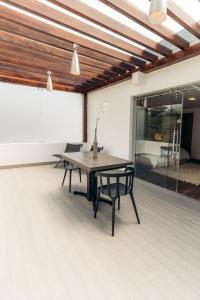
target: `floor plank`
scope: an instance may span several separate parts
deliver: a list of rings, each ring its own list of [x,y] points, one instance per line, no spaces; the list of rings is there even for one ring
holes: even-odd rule
[[[120,212],[116,211],[116,234],[114,238],[110,237],[111,229],[111,207],[101,203],[96,221],[93,217],[92,205],[83,198],[68,193],[67,180],[65,186],[61,187],[63,169],[56,169],[51,166],[39,166],[4,170],[0,170],[0,299],[5,300],[62,300],[93,299],[138,300],[142,299],[155,300],[169,300],[200,299],[199,281],[200,275],[200,202],[180,195],[175,194],[137,180],[135,187],[136,202],[141,220],[141,225],[137,224],[130,199],[126,197],[122,200]],[[85,189],[85,179],[80,185],[78,174],[73,174],[73,189]]]

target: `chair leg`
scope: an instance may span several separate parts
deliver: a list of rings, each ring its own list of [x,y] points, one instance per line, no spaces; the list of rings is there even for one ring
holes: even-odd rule
[[[140,221],[136,206],[133,194],[131,192],[130,195],[134,209],[138,223],[139,225],[140,223]]]
[[[63,176],[62,187],[64,185],[65,177],[66,179],[67,169],[65,169],[64,178]]]
[[[82,181],[81,174],[81,169],[79,169],[79,171],[80,183]]]
[[[96,204],[94,208],[94,218],[96,218],[98,208],[99,202],[99,198],[100,196],[98,192],[96,200]]]
[[[72,170],[70,170],[69,181],[69,193],[71,193],[71,182],[72,174]]]
[[[60,159],[55,166],[56,169],[58,166],[62,161],[62,159]]]
[[[112,236],[114,236],[114,232],[115,220],[115,203],[116,199],[113,199],[112,202]]]
[[[120,195],[118,198],[118,210],[120,210]]]

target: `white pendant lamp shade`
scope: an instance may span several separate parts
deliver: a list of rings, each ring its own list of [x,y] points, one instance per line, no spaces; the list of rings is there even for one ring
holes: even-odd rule
[[[47,91],[51,91],[52,93],[53,89],[53,86],[51,76],[51,72],[49,71],[46,73],[48,74],[47,81]]]
[[[149,18],[151,22],[151,23],[155,24],[159,24],[158,25],[162,23],[166,20],[167,16],[167,0],[151,0],[150,8],[149,13]]]
[[[80,69],[79,60],[77,52],[77,50],[79,47],[80,46],[74,43],[73,46],[74,50],[72,58],[71,69],[71,74],[76,75],[80,75]]]

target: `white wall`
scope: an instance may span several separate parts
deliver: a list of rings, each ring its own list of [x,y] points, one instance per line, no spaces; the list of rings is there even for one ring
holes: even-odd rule
[[[65,148],[65,144],[63,143],[50,143],[52,144],[44,143],[11,143],[7,144],[0,144],[0,166],[5,166],[21,164],[34,163],[44,162],[48,162],[56,160],[56,159],[52,157],[52,154],[59,153],[63,152]]]
[[[0,166],[18,164],[53,161],[52,154],[56,153],[60,153],[64,151],[66,142],[82,142],[82,106],[83,100],[81,94],[70,93],[58,91],[50,92],[33,87],[4,83],[0,83]]]
[[[200,56],[199,56],[176,64],[148,74],[143,85],[133,85],[131,80],[125,81],[123,82],[89,94],[88,114],[89,138],[89,144],[92,144],[95,124],[95,120],[99,108],[104,101],[109,101],[109,106],[99,125],[98,139],[100,145],[104,146],[106,152],[126,158],[131,156],[130,146],[131,136],[131,117],[132,111],[131,98],[132,96],[146,93],[175,86],[181,85],[200,80]]]

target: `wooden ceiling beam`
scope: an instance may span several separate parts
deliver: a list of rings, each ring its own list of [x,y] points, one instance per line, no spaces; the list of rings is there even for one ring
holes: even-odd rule
[[[104,79],[100,78],[92,78],[91,80],[95,82],[96,82],[100,83],[104,81]]]
[[[112,73],[109,71],[105,71],[104,74],[112,78],[118,75],[115,71],[115,73],[112,72]]]
[[[42,53],[46,53],[57,57],[64,58],[68,60],[72,60],[72,52],[66,50],[60,49],[35,41],[33,41],[30,39],[23,37],[17,35],[12,33],[6,32],[0,29],[0,41],[4,41],[12,44],[18,46],[22,47],[25,49],[30,49],[34,50],[39,51]],[[103,70],[108,69],[112,67],[112,65],[102,62],[96,60],[91,58],[85,57],[79,54],[79,60],[83,65],[94,66],[99,68]]]
[[[13,49],[13,46],[6,42],[4,42],[0,41],[0,53],[5,56],[5,58],[8,62],[12,62],[12,59],[18,59],[18,64],[22,63],[22,64],[26,61],[29,65],[27,66],[33,66],[34,68],[34,63],[35,65],[43,67],[46,71],[49,70],[57,72],[61,71],[63,73],[70,74],[71,62],[66,59],[59,58],[49,54],[40,53],[39,51],[22,49],[24,48],[23,47],[15,46]],[[81,67],[82,72],[90,72],[92,77],[105,73],[103,72],[105,71],[94,66],[91,66],[80,64],[80,69]],[[108,69],[112,74],[113,75],[115,74],[112,70]]]
[[[25,36],[25,37],[17,32],[16,34],[16,26],[14,26],[14,32],[12,31],[13,25],[14,24],[10,22],[11,24],[11,28],[12,29],[8,30],[6,22],[9,22],[1,18],[0,19],[0,40],[5,41],[11,43],[15,45],[19,45],[29,49],[37,50],[44,53],[48,53],[56,56],[65,58],[69,60],[71,60],[73,51],[72,50],[72,45],[70,46],[70,50],[57,47],[57,44],[53,46],[48,44],[45,44],[43,38],[39,41],[32,39],[31,33],[30,32],[30,37]],[[94,56],[97,55],[93,53],[93,57],[88,57],[84,55],[80,54],[82,53],[82,49],[80,49],[79,52],[79,59],[81,63],[91,66],[95,66],[104,70],[112,67],[115,62],[120,68],[121,62],[122,61],[112,61],[112,60],[108,62],[101,61]],[[137,66],[142,67],[144,67],[146,63],[142,60],[141,59],[133,58],[132,63]],[[105,60],[107,61],[107,56]],[[103,59],[106,57],[102,58]]]
[[[37,30],[32,29],[20,24],[18,24],[0,17],[0,29],[6,32],[15,34],[16,36],[23,37],[27,38],[34,42],[38,42],[42,44],[51,46],[57,49],[65,50],[70,52],[71,54],[73,51],[72,43],[61,39],[56,37],[50,36],[46,33],[42,33],[37,31]],[[102,62],[104,63],[104,62],[111,65],[117,65],[121,63],[121,60],[100,53],[89,49],[84,47],[80,47],[78,52],[81,55],[85,58],[90,58],[95,60],[97,65]]]
[[[134,71],[141,71],[145,73],[149,73],[160,69],[177,63],[189,58],[196,57],[194,56],[200,55],[200,43],[198,43],[188,48],[183,51],[179,51],[173,54],[171,59],[165,58],[160,59],[155,66],[155,64],[150,64],[145,67],[145,70],[139,69]],[[131,78],[132,74],[132,73],[128,74],[124,74],[124,75],[117,78],[117,77],[113,79],[109,79],[106,83],[102,84],[101,83],[97,86],[92,88],[86,89],[85,92],[90,92],[100,88],[103,88],[110,85],[118,83],[118,82],[126,80]]]
[[[135,57],[132,61],[132,65],[133,67],[137,66],[141,68],[144,68],[146,64],[146,61],[140,59],[140,60],[136,58]],[[155,60],[150,60],[150,59],[148,60],[154,63],[156,61],[157,61],[157,59]],[[121,65],[122,64],[118,65],[121,66]]]
[[[122,62],[121,65],[121,66],[127,70],[132,71],[136,70],[134,69],[136,68],[131,65],[127,63]]]
[[[172,0],[168,0],[168,15],[181,25],[191,33],[199,39],[200,37],[200,24],[193,19],[192,17],[173,1]],[[181,4],[181,1],[180,2]]]
[[[5,82],[19,84],[25,85],[38,87],[45,88],[46,88],[46,83],[44,82],[32,79],[32,80],[30,79],[22,78],[14,76],[5,76],[1,74],[0,75],[0,81]],[[78,87],[70,86],[59,84],[54,84],[54,90],[68,91],[69,92],[83,93],[83,89]]]
[[[16,35],[12,33],[6,32],[0,29],[0,41],[2,41],[18,46],[23,47],[23,49],[28,49],[38,51],[41,53],[48,54],[55,56],[55,57],[67,59],[69,61],[71,61],[72,57],[72,52],[65,50],[56,48],[45,44],[41,44],[40,42],[33,41],[27,38]],[[102,62],[100,62],[94,59],[85,57],[81,55],[79,55],[79,61],[84,65],[97,67],[103,70],[108,69],[112,67],[112,65]]]
[[[175,52],[172,56],[172,58],[170,59],[163,58],[159,60],[156,64],[150,64],[145,68],[144,72],[147,73],[169,66],[187,59],[190,58],[200,55],[200,42],[186,49],[185,50],[184,52],[182,51]]]
[[[80,33],[110,45],[114,47],[128,52],[132,54],[144,58],[142,59],[147,59],[143,50],[138,47],[137,46],[124,41],[119,38],[97,28],[92,25],[88,24],[77,19],[71,16],[58,11],[44,4],[34,0],[29,0],[28,2],[25,0],[2,0],[7,3],[8,3],[32,13],[36,15],[44,18],[48,20],[76,31]],[[136,43],[153,50],[163,55],[170,55],[170,50],[165,47],[157,45],[157,43],[145,36],[133,30],[132,40]],[[156,55],[155,58],[156,61]]]
[[[167,48],[162,46],[163,45],[158,44],[146,36],[142,34],[135,30],[128,27],[123,24],[118,22],[95,9],[77,0],[72,1],[68,0],[51,0],[49,1],[65,9],[69,10],[78,15],[96,24],[128,39],[143,46],[163,55],[170,55],[171,51]],[[142,57],[148,60],[151,59],[150,61],[157,59],[156,55],[152,55],[150,52],[142,50]],[[124,4],[124,0],[122,4]],[[141,53],[141,48],[140,51]]]
[[[7,68],[14,71],[17,70],[23,71],[26,72],[31,72],[44,75],[45,74],[46,76],[46,70],[45,70],[39,66],[40,67],[36,66],[32,67],[26,65],[20,64],[21,65],[12,62],[8,62],[4,60],[0,60],[0,68]],[[58,72],[53,71],[52,73],[53,77],[54,75],[58,77],[63,78],[65,77],[74,80],[72,79],[77,79],[77,77],[77,76],[70,74],[66,73]],[[87,76],[82,74],[83,72],[78,76],[81,80],[89,80],[93,74],[90,73],[90,77],[88,74]],[[5,57],[6,56],[2,57],[0,54],[0,59],[4,59]],[[97,80],[99,76],[105,76],[103,75],[98,75],[97,78]]]
[[[112,70],[118,74],[125,74],[126,72],[126,70],[124,69],[120,69],[116,67],[112,67]]]
[[[123,37],[139,44],[141,43],[137,40],[136,42],[136,38],[135,31],[134,30],[117,21],[112,18],[109,17],[97,10],[83,3],[78,0],[50,0],[49,2],[53,3],[62,8],[68,10],[81,17],[90,21],[91,22],[100,26],[103,28],[108,30]],[[137,47],[135,54],[142,58],[152,62],[158,59],[156,55],[149,52],[141,49]]]
[[[85,89],[89,87],[91,87],[91,85],[85,82],[81,85],[84,89]]]
[[[9,8],[1,6],[0,13],[0,17],[13,22],[17,24],[21,24],[27,27],[28,28],[34,29],[41,33],[45,33],[49,35],[49,38],[53,36],[65,41],[68,41],[74,43],[74,42],[79,44],[79,45],[106,55],[119,59],[119,60],[128,62],[133,64],[133,57],[123,52],[123,53],[116,50],[110,48],[101,44],[101,45],[95,42],[96,41],[89,40],[73,33],[65,31],[51,25],[47,24],[43,22],[27,16],[21,13],[15,11]],[[7,3],[9,2],[7,1],[3,1]]]
[[[79,85],[83,83],[89,79],[87,78],[79,78],[79,77],[78,75],[75,79],[75,77],[71,77],[66,75],[62,77],[59,76],[60,80],[64,82],[70,83],[75,85]],[[2,65],[2,61],[3,59],[3,63],[4,63],[9,60],[5,60],[5,57],[2,58],[1,52],[0,54],[0,68]],[[43,74],[40,73],[40,78],[43,77],[45,78],[47,76],[45,70]],[[57,73],[52,72],[52,78],[57,77],[58,77]],[[13,70],[13,73],[19,73],[20,72],[21,66],[18,69],[20,71],[15,71],[15,72]],[[17,63],[14,59],[15,64]],[[97,80],[100,82],[101,82],[101,80]],[[13,60],[12,61],[13,63]],[[33,71],[32,72],[33,74]]]
[[[105,75],[99,75],[96,77],[104,80],[106,80],[110,78],[110,76],[108,76],[104,74]]]
[[[47,76],[39,76],[38,75],[33,73],[29,74],[23,74],[23,72],[16,71],[15,73],[8,71],[0,70],[0,76],[7,77],[13,77],[20,78],[26,80],[32,80],[39,81],[45,83],[47,82]],[[61,80],[61,81],[53,76],[52,75],[52,79],[53,85],[59,85],[75,87],[79,87],[85,82],[83,81],[76,82],[69,80],[64,80],[66,81]]]
[[[4,63],[0,61],[0,73],[6,75],[6,74],[10,75],[21,76],[24,78],[30,79],[33,78],[38,80],[42,80],[46,81],[47,79],[47,74],[40,72],[37,70],[30,68],[22,68],[14,66],[7,65]],[[57,75],[59,74],[52,73],[52,79],[54,83],[59,82],[57,83],[61,83],[64,85],[69,84],[77,86],[82,84],[88,79],[81,78],[77,78],[65,76]],[[99,79],[99,83],[101,82]]]
[[[86,83],[84,84],[88,84],[93,86],[94,88],[96,85],[97,84],[93,82],[95,81],[89,80],[88,80],[84,82]]]
[[[106,80],[104,83],[100,83],[95,86],[96,87],[92,87],[85,89],[85,92],[89,93],[90,92],[96,90],[100,88],[104,88],[104,87],[112,85],[122,81],[130,79],[132,75],[131,73],[126,73],[126,74],[118,76],[118,77]]]
[[[162,25],[155,25],[150,22],[149,19],[148,15],[146,14],[136,6],[132,3],[124,1],[118,0],[99,0],[110,7],[115,10],[124,15],[130,19],[156,34],[161,37],[165,40],[179,48],[183,50],[184,49],[188,47],[189,47],[189,42],[184,39],[178,35],[174,33],[165,26],[161,24]],[[65,0],[56,0],[55,1],[63,1],[64,2]],[[55,2],[52,0],[50,0],[50,2]],[[69,0],[66,0],[67,1],[68,4]]]

